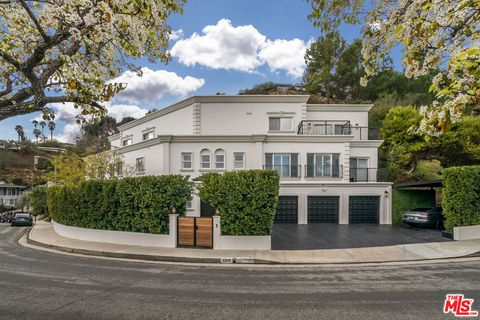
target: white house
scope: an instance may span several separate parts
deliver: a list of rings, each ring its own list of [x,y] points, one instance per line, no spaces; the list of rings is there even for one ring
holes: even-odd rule
[[[13,184],[7,183],[3,181],[0,181],[0,205],[4,204],[3,205],[15,207],[17,204],[18,200],[26,187]]]
[[[341,223],[368,223],[391,224],[391,183],[377,181],[378,169],[378,148],[383,141],[369,140],[368,123],[368,113],[373,105],[355,104],[307,104],[308,95],[240,95],[236,96],[194,96],[119,127],[120,132],[110,137],[112,148],[122,155],[125,163],[136,165],[136,175],[184,174],[196,179],[206,172],[219,172],[248,169],[274,169],[281,175],[279,204],[275,219],[276,223]],[[213,213],[209,205],[194,197],[187,214],[193,216],[209,216]],[[119,175],[123,169],[119,166]]]

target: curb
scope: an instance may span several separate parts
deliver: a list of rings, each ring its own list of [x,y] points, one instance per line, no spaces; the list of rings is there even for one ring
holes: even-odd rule
[[[200,258],[169,256],[158,256],[141,254],[123,253],[72,248],[58,245],[48,244],[34,240],[30,238],[30,232],[33,228],[30,228],[21,234],[17,240],[21,238],[26,232],[27,243],[36,246],[55,250],[68,253],[80,254],[85,256],[102,257],[144,261],[182,263],[210,264],[229,265],[235,264],[240,265],[260,265],[293,266],[303,266],[308,265],[312,266],[333,265],[344,266],[367,265],[399,264],[416,262],[421,263],[439,261],[447,259],[454,259],[473,258],[480,257],[480,251],[472,254],[457,257],[449,258],[419,259],[405,260],[377,261],[369,262],[339,262],[297,263],[285,263],[256,259],[252,259],[246,262],[240,257],[226,259],[233,259],[229,263],[222,262],[222,258]]]

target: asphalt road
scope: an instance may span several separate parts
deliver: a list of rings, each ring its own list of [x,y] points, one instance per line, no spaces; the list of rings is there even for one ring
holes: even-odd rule
[[[131,262],[62,255],[23,247],[16,242],[23,229],[0,224],[0,319],[64,319],[68,320],[85,319],[310,319],[437,319],[447,318],[442,314],[443,301],[446,293],[462,293],[475,300],[474,309],[480,309],[480,261],[426,265],[361,267],[355,266],[342,267],[234,268],[210,266],[193,266]]]

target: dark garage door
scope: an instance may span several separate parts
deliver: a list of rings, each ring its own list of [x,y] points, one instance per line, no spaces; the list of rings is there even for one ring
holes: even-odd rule
[[[297,223],[298,219],[298,196],[279,196],[278,204],[274,220],[275,223]]]
[[[308,196],[307,200],[308,204],[308,223],[338,223],[339,207],[339,197],[333,196]]]
[[[380,196],[349,196],[349,223],[379,223],[379,212]]]

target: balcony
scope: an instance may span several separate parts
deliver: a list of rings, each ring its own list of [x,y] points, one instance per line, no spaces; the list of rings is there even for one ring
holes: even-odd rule
[[[301,176],[301,166],[299,165],[265,165],[264,164],[263,169],[268,170],[273,170],[277,172],[281,178],[300,178]]]
[[[305,165],[305,177],[308,178],[329,179],[330,178],[342,178],[343,176],[343,166],[341,165]]]
[[[297,135],[317,135],[321,136],[326,135],[353,135],[355,140],[376,140],[380,139],[379,134],[379,127],[372,127],[352,126],[350,121],[342,120],[303,120],[298,124]]]
[[[383,167],[379,168],[360,168],[350,167],[350,182],[388,182],[388,173],[387,168]]]

